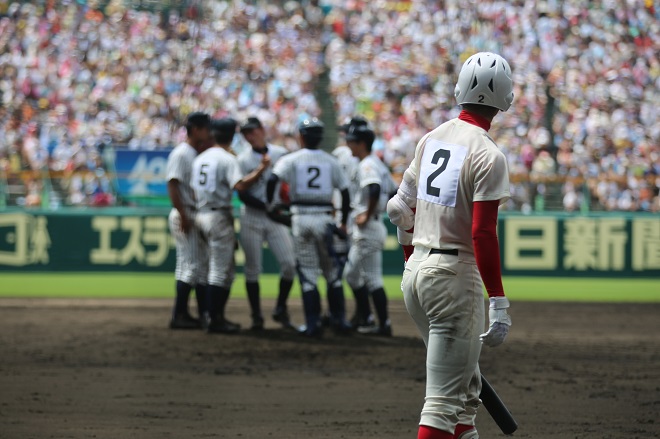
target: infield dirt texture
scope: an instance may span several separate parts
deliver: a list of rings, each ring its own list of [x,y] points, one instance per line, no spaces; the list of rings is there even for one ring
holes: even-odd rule
[[[380,438],[414,438],[424,393],[425,350],[400,300],[392,303],[394,338],[338,337],[329,334],[320,342],[310,341],[268,325],[269,329],[258,336],[245,331],[237,336],[212,336],[197,332],[176,332],[166,329],[171,300],[0,299],[0,438]],[[483,350],[481,368],[514,414],[520,426],[515,438],[660,438],[660,304],[599,304],[514,302],[511,309],[513,328],[504,347]],[[483,408],[477,422],[482,438],[504,437]],[[244,300],[231,300],[228,313],[246,326],[249,314]],[[300,320],[299,300],[293,300],[294,315]]]

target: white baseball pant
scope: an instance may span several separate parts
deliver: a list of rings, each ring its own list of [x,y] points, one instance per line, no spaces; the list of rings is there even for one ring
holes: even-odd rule
[[[353,226],[353,238],[348,256],[348,260],[345,270],[345,274],[346,280],[353,290],[355,290],[366,286],[368,291],[370,292],[383,287],[382,268],[382,252],[387,233],[385,225],[379,220],[371,219],[363,227]]]
[[[168,220],[170,230],[175,240],[176,252],[176,258],[175,279],[193,286],[199,283],[206,284],[207,273],[207,267],[206,252],[202,250],[203,245],[199,230],[194,224],[196,215],[192,210],[187,211],[188,218],[194,223],[187,234],[181,231],[181,217],[177,209],[171,209]]]
[[[307,292],[315,288],[319,277],[322,273],[328,282],[329,287],[336,287],[341,285],[341,279],[339,275],[339,270],[329,254],[327,241],[328,231],[328,225],[333,225],[333,216],[329,213],[316,213],[312,214],[295,214],[292,218],[292,230],[299,274],[302,291]]]
[[[235,245],[235,236],[233,224],[233,217],[230,210],[219,210],[198,212],[196,219],[196,223],[204,238],[204,245],[208,250],[209,257],[208,262],[208,285],[211,285],[230,289],[235,276],[235,261],[234,257]]]
[[[421,415],[420,424],[453,433],[456,424],[474,425],[477,409],[480,403],[479,396],[481,389],[480,373],[478,364],[481,348],[479,335],[484,332],[484,301],[481,278],[473,256],[430,254],[430,249],[418,245],[406,265],[402,281],[402,289],[407,309],[418,328],[427,347],[427,377],[425,402]]]
[[[269,247],[275,256],[280,266],[281,278],[287,280],[294,280],[296,265],[293,249],[293,240],[287,227],[271,220],[265,212],[247,208],[241,219],[240,241],[245,254],[245,262],[244,271],[247,282],[257,282],[262,269],[262,253],[263,241],[267,242]]]

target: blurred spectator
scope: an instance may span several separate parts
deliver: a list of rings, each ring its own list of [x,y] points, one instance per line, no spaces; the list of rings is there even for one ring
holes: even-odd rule
[[[191,110],[204,110],[218,117],[229,114],[239,120],[253,114],[263,121],[273,142],[298,148],[291,135],[300,114],[318,115],[320,110],[314,94],[318,76],[327,66],[338,122],[359,113],[371,120],[378,134],[376,151],[395,173],[402,173],[412,158],[415,145],[424,133],[459,113],[452,94],[461,62],[476,51],[495,51],[507,58],[513,68],[515,103],[490,133],[507,155],[512,179],[512,199],[505,207],[527,211],[538,204],[537,196],[557,196],[556,208],[577,209],[589,194],[592,209],[659,211],[660,170],[660,12],[650,0],[550,0],[546,1],[372,0],[237,1],[199,0],[159,13],[132,10],[124,0],[111,0],[96,10],[93,2],[0,2],[0,164],[10,172],[48,168],[72,177],[62,185],[71,204],[92,204],[95,191],[85,176],[99,169],[99,147],[110,144],[125,144],[132,148],[164,148],[180,142],[185,135],[180,123]],[[566,183],[561,190],[550,190],[548,179]]]
[[[290,2],[279,5],[260,0],[257,5],[216,0],[197,2],[194,8],[171,9],[166,13],[136,11],[125,7],[126,2],[113,0],[102,10],[93,9],[94,2],[9,3],[0,22],[0,128],[0,157],[7,156],[12,146],[20,155],[24,168],[37,170],[47,166],[56,171],[72,171],[95,159],[100,144],[126,144],[131,148],[160,148],[179,143],[185,135],[180,123],[191,110],[203,110],[219,117],[228,113],[239,119],[256,114],[264,123],[274,141],[282,144],[293,130],[300,112],[318,115],[319,111],[313,92],[316,78],[320,70],[322,49],[320,35],[323,18],[318,7]],[[71,182],[70,202],[82,203],[80,183]]]
[[[387,146],[383,156],[395,172],[406,166],[421,135],[459,113],[453,98],[454,85],[461,62],[476,51],[495,51],[507,58],[513,68],[516,98],[513,106],[490,133],[504,149],[513,175],[528,176],[533,173],[541,179],[554,176],[556,159],[558,176],[562,178],[581,176],[589,180],[602,179],[607,183],[616,183],[621,178],[637,176],[646,182],[639,187],[617,187],[604,198],[595,192],[594,196],[606,209],[645,210],[655,203],[646,200],[657,187],[654,176],[659,175],[660,110],[656,103],[660,97],[660,15],[653,1],[639,0],[590,2],[586,0],[516,1],[485,0],[480,2],[414,0],[398,2],[383,0],[343,2],[339,0],[327,0],[332,8],[325,21],[337,37],[327,47],[326,61],[332,69],[331,86],[340,120],[359,112],[374,121],[375,128]],[[527,190],[517,187],[513,191],[521,195],[545,191]],[[569,194],[570,207],[574,206],[572,189],[564,187],[563,194]],[[516,208],[529,204],[531,199],[515,201]]]

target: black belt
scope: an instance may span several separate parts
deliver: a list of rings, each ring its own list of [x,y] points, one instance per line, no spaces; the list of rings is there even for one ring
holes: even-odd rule
[[[459,252],[458,249],[438,249],[435,248],[431,249],[430,254],[440,254],[458,256]]]
[[[328,207],[332,208],[334,207],[332,203],[321,203],[313,202],[297,201],[295,202],[290,202],[291,206],[295,206],[314,207]]]

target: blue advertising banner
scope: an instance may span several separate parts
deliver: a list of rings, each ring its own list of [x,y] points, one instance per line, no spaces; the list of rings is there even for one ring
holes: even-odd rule
[[[114,162],[116,174],[117,189],[119,196],[167,196],[166,168],[168,156],[171,150],[140,150],[116,149],[114,152]]]

